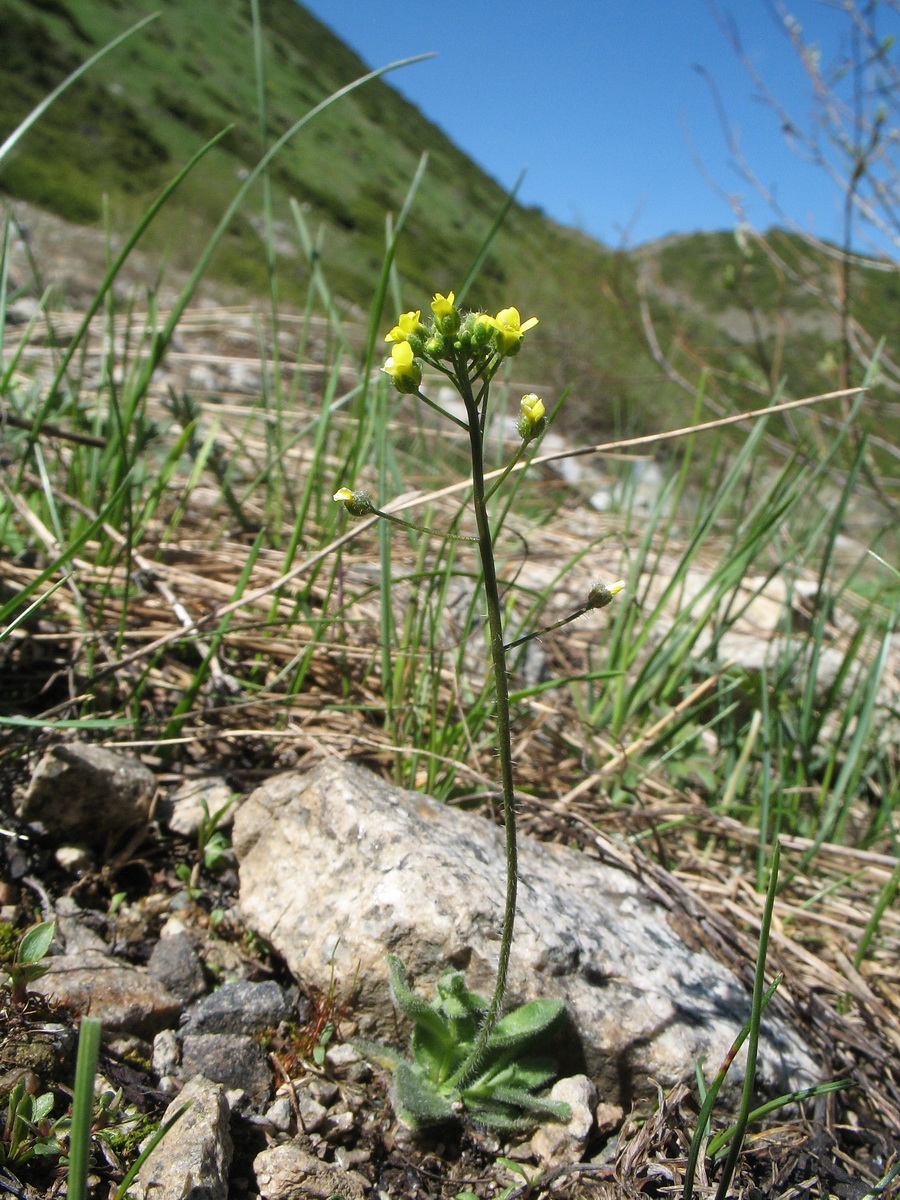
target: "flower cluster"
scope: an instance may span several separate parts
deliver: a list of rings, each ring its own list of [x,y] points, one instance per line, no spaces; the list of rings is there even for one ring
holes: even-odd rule
[[[396,390],[406,394],[416,394],[421,384],[423,362],[429,362],[443,372],[464,370],[470,379],[479,376],[489,379],[502,360],[518,353],[525,333],[539,322],[535,316],[523,321],[516,307],[503,308],[495,316],[482,312],[461,313],[456,306],[454,292],[435,294],[431,304],[432,320],[428,326],[422,323],[420,309],[400,315],[398,322],[385,337],[385,341],[393,343],[393,350],[382,369],[391,376]]]

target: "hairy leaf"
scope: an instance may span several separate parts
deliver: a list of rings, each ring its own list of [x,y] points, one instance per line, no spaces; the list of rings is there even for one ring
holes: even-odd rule
[[[501,1049],[509,1047],[523,1047],[533,1039],[548,1032],[562,1021],[565,1013],[565,1006],[563,1001],[556,999],[539,999],[527,1003],[507,1014],[498,1022],[489,1040],[489,1048],[494,1049]]]
[[[439,1040],[448,1041],[450,1035],[444,1017],[409,988],[406,981],[406,969],[399,957],[388,955],[388,961],[390,972],[390,984],[392,996],[397,1007],[417,1024],[426,1028]]]
[[[398,1116],[408,1125],[415,1129],[426,1125],[442,1123],[453,1118],[455,1114],[452,1100],[418,1072],[412,1064],[402,1059],[394,1071],[394,1106]]]
[[[350,1039],[350,1044],[370,1061],[382,1067],[393,1071],[403,1059],[402,1054],[395,1048],[371,1039],[359,1038]]]

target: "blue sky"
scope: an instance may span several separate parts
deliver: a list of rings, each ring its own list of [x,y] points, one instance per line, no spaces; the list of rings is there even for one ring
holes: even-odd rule
[[[714,80],[729,120],[739,135],[743,153],[764,184],[776,188],[780,203],[802,228],[825,238],[840,238],[840,196],[822,172],[800,162],[786,146],[775,115],[761,102],[706,0],[528,0],[470,4],[434,1],[409,6],[386,0],[305,0],[307,6],[373,67],[430,50],[438,57],[392,73],[388,79],[501,184],[511,188],[523,167],[528,170],[518,198],[610,244],[636,244],[672,233],[734,227],[734,210],[714,186],[739,196],[752,225],[765,229],[776,219],[735,169],[708,84],[694,66],[699,64]],[[721,0],[720,11],[735,21],[747,54],[788,110],[802,123],[811,110],[810,88],[801,64],[777,18],[774,0]],[[846,40],[847,25],[835,2],[794,0],[787,5],[827,58]]]

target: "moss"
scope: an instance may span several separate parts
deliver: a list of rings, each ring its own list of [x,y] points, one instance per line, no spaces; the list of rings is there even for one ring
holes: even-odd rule
[[[13,925],[7,921],[0,921],[0,963],[10,962],[14,958],[20,935]]]

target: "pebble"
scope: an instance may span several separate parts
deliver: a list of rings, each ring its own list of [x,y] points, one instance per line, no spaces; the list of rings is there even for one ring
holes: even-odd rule
[[[186,1080],[199,1074],[227,1088],[238,1088],[258,1102],[268,1098],[272,1080],[271,1068],[261,1045],[253,1038],[247,1035],[226,1033],[188,1033],[183,1037],[181,1075]]]
[[[277,1096],[272,1104],[265,1113],[265,1120],[280,1132],[286,1132],[290,1130],[293,1119],[293,1109],[288,1096]]]
[[[187,1003],[197,999],[207,991],[202,964],[190,938],[186,933],[180,932],[160,939],[154,947],[147,965],[148,973],[162,983],[171,992]]]
[[[244,980],[229,980],[217,990],[197,1002],[189,1012],[184,1032],[194,1034],[252,1034],[276,1025],[290,1015],[290,1008],[282,988],[275,981],[251,982]]]

